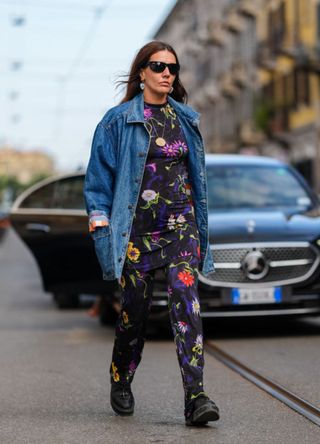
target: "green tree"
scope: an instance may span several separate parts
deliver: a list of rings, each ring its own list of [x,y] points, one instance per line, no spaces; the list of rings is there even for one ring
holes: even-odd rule
[[[9,189],[13,200],[26,189],[39,181],[44,179],[50,175],[43,173],[38,174],[34,175],[28,183],[22,183],[14,176],[0,176],[0,205],[3,200],[4,192]]]

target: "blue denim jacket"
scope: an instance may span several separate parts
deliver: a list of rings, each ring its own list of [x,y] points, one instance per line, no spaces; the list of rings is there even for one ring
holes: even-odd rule
[[[149,135],[144,124],[144,100],[142,92],[129,101],[112,108],[108,111],[97,126],[94,135],[91,154],[85,178],[84,195],[90,223],[97,218],[104,219],[108,225],[99,227],[92,232],[97,256],[103,272],[103,279],[107,280],[120,279],[125,259],[134,215],[138,199],[149,147]],[[168,97],[168,101],[175,110],[179,118],[189,150],[188,159],[190,181],[195,212],[195,216],[200,238],[200,260],[199,269],[205,276],[214,270],[213,259],[209,244],[207,194],[204,145],[198,127],[199,115],[189,107]]]

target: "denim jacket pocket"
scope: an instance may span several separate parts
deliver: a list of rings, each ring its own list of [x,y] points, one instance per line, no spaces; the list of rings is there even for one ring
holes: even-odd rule
[[[102,227],[98,227],[91,235],[94,240],[95,251],[101,268],[103,273],[103,279],[107,280],[111,280],[115,279],[114,253],[113,248],[112,242],[111,229],[110,225]]]

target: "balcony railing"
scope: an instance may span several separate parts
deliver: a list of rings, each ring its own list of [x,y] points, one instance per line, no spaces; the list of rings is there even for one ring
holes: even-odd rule
[[[241,17],[237,12],[236,10],[231,10],[233,11],[230,11],[225,20],[224,24],[225,28],[232,32],[237,33],[239,33],[245,30],[245,25]]]
[[[222,22],[210,20],[207,25],[207,29],[208,31],[207,35],[208,43],[210,43],[219,46],[224,46],[226,42],[227,38],[225,29]]]
[[[270,47],[267,42],[260,42],[258,43],[257,52],[257,56],[256,58],[258,66],[259,66],[268,70],[274,70],[276,66],[276,58],[274,53],[272,52]]]
[[[256,0],[242,0],[239,5],[238,8],[239,12],[244,15],[250,17],[254,18],[257,16],[258,12],[258,7],[256,3]]]

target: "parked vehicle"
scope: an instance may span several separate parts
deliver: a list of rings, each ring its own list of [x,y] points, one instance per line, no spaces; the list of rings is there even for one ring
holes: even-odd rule
[[[300,174],[293,168],[277,160],[265,157],[232,155],[209,155],[207,158],[210,240],[213,251],[216,271],[209,277],[200,276],[202,313],[204,317],[226,316],[281,315],[302,315],[320,313],[320,206],[318,196],[313,192]]]
[[[37,262],[41,273],[44,290],[53,294],[53,298],[60,308],[70,308],[78,306],[80,294],[99,294],[104,293],[112,295],[117,284],[103,281],[91,238],[88,232],[88,225],[87,216],[84,208],[83,189],[84,173],[60,175],[43,180],[26,190],[17,198],[12,207],[10,215],[12,225],[19,235],[31,250]]]
[[[203,317],[216,317],[270,315],[304,315],[320,313],[320,212],[319,199],[296,170],[280,161],[265,157],[233,155],[207,155],[208,194],[210,242],[214,257],[215,272],[208,276],[199,275],[199,291]],[[117,293],[117,282],[103,281],[87,226],[87,216],[84,209],[83,190],[84,172],[57,176],[37,183],[19,196],[13,205],[10,215],[13,227],[32,251],[40,269],[45,291],[52,293],[59,307],[76,307],[81,293],[102,294],[109,313]],[[167,295],[163,272],[159,270],[156,274],[152,312],[156,316],[166,316]],[[101,317],[107,314],[104,308]]]

